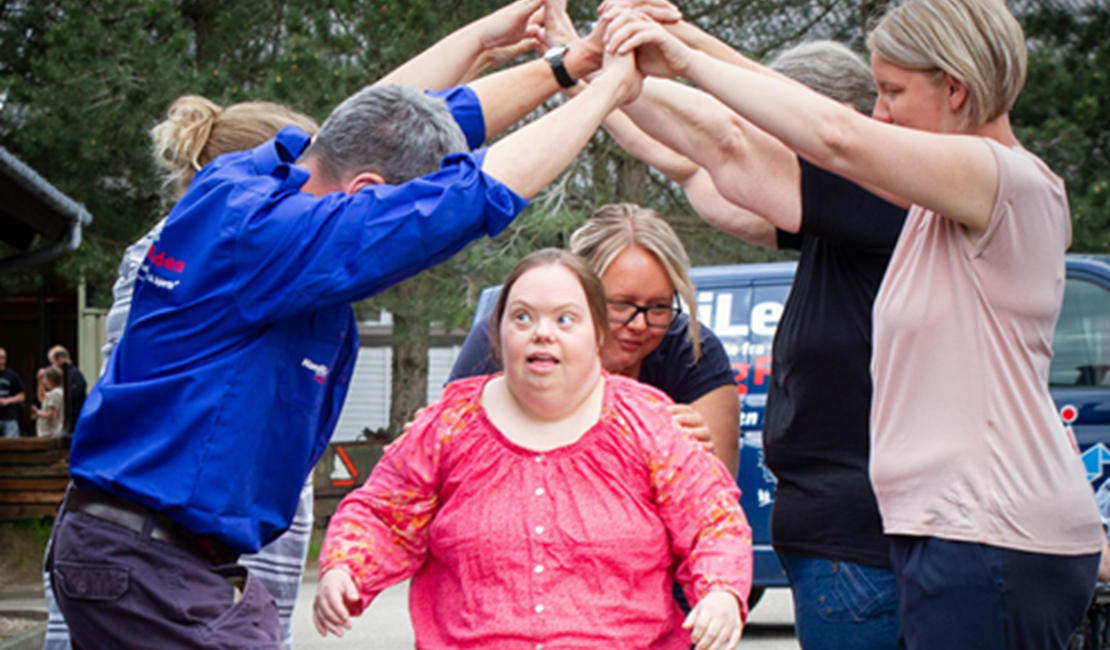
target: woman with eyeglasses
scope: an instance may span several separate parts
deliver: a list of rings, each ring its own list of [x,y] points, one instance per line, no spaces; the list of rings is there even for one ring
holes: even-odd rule
[[[739,405],[735,380],[727,354],[715,335],[681,310],[679,296],[688,305],[696,304],[695,290],[688,274],[689,258],[676,233],[654,210],[627,203],[603,205],[570,237],[570,250],[584,258],[593,271],[600,276],[606,294],[610,332],[600,353],[605,371],[630,377],[664,391],[676,404],[670,408],[676,423],[713,452],[736,477],[739,459]],[[484,320],[471,329],[454,366],[449,380],[496,372],[501,368],[490,353],[489,326]]]

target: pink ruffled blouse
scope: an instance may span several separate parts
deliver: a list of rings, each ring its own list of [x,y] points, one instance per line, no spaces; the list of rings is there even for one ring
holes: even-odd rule
[[[739,503],[739,491],[723,465],[676,429],[665,407],[672,402],[663,393],[624,377],[607,374],[600,420],[575,443],[547,451],[534,451],[510,442],[488,419],[480,401],[488,377],[476,377],[450,384],[441,401],[427,409],[407,433],[390,446],[365,485],[346,496],[330,522],[320,560],[320,574],[341,566],[355,576],[361,595],[359,614],[381,590],[411,577],[410,606],[418,649],[512,648],[546,650],[599,647],[689,649],[689,633],[681,628],[683,616],[672,595],[671,584],[676,578],[693,604],[713,589],[724,589],[739,597],[745,619],[752,572],[751,532]]]

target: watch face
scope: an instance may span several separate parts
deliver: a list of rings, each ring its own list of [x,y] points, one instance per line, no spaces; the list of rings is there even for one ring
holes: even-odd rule
[[[561,87],[568,88],[575,85],[576,81],[569,75],[564,64],[564,55],[570,47],[564,44],[549,49],[544,53],[544,57],[550,65],[556,79]]]

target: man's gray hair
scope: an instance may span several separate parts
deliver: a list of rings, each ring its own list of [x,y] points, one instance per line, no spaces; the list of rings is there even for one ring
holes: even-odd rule
[[[770,60],[768,67],[803,84],[813,90],[854,108],[859,112],[870,115],[875,103],[877,92],[871,71],[861,57],[843,44],[828,40],[816,40],[803,43],[781,52]]]
[[[319,164],[319,169],[330,181],[343,182],[358,173],[371,172],[381,175],[388,184],[398,184],[437,171],[442,158],[451,153],[468,151],[465,136],[443,101],[402,85],[367,86],[346,99],[332,111],[303,157],[314,157]]]

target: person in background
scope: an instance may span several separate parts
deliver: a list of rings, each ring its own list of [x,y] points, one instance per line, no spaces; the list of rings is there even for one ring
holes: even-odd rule
[[[65,414],[65,398],[62,386],[64,379],[62,371],[52,365],[40,370],[39,384],[39,392],[43,395],[40,408],[32,407],[31,411],[36,424],[36,436],[42,438],[52,438],[61,435],[64,430]]]
[[[68,377],[68,381],[63,381],[65,397],[65,420],[62,426],[67,433],[72,431],[87,395],[87,382],[83,374],[78,367],[74,365],[67,349],[60,345],[55,345],[47,352],[47,358],[50,365],[60,371],[64,377]],[[40,370],[37,390],[39,403],[43,402],[44,394],[41,383],[41,370]]]
[[[604,57],[604,72],[577,99],[480,150],[467,150],[519,120],[560,88],[560,79],[593,71],[601,66],[600,49],[584,40],[571,45],[560,61],[533,60],[431,98],[403,85],[385,84],[364,88],[338,105],[314,138],[296,127],[285,127],[274,139],[252,150],[223,155],[202,169],[170,213],[139,275],[125,332],[88,400],[73,441],[69,465],[73,479],[47,555],[54,590],[76,646],[94,643],[120,648],[143,647],[154,637],[163,648],[280,646],[280,625],[272,600],[250,572],[234,562],[240,554],[255,551],[289,527],[305,479],[327,444],[344,401],[358,346],[351,302],[376,293],[446,259],[476,238],[499,233],[576,156],[609,111],[638,94],[641,78],[631,57]],[[161,571],[172,564],[174,587],[170,590]],[[522,3],[529,14],[541,7],[538,0]],[[187,621],[176,615],[184,607],[192,614]]]
[[[4,438],[19,438],[21,434],[19,425],[18,414],[19,405],[25,402],[25,393],[23,384],[18,374],[13,370],[7,367],[7,353],[4,348],[0,348],[0,435]]]
[[[509,274],[493,314],[491,334],[505,373],[451,382],[440,401],[424,410],[407,433],[390,446],[364,485],[346,496],[331,520],[320,560],[321,576],[313,613],[319,632],[341,635],[382,589],[411,577],[411,612],[417,647],[431,649],[475,646],[659,648],[713,650],[734,648],[740,639],[751,580],[751,538],[734,483],[724,466],[678,429],[666,407],[671,402],[662,392],[603,369],[601,354],[611,315],[605,287],[584,261],[563,249],[542,249],[523,258]],[[670,592],[676,576],[694,607],[686,620]]]
[[[604,370],[630,377],[662,390],[676,403],[670,408],[680,426],[718,456],[735,478],[739,461],[739,405],[735,377],[722,344],[713,333],[681,309],[682,300],[688,305],[698,304],[688,272],[688,255],[671,227],[652,209],[626,203],[602,206],[570,237],[570,251],[582,256],[601,280],[607,295],[609,337],[605,337],[601,355]],[[478,321],[469,333],[453,367],[449,381],[481,374],[491,374],[502,369],[492,352],[497,342],[490,340],[490,322]]]
[[[691,49],[644,14],[615,5],[606,10],[608,47],[612,53],[636,53],[644,72],[688,79],[807,159],[911,208],[875,303],[870,474],[890,546],[901,610],[902,638],[908,648],[1064,648],[1090,602],[1103,543],[1100,521],[1076,446],[1061,424],[1047,389],[1052,335],[1062,300],[1070,225],[1064,182],[1019,144],[1007,116],[1024,82],[1026,51],[1022,29],[1001,0],[911,0],[891,6],[868,38],[879,95],[873,120],[799,85],[764,72],[753,62],[733,66]]]

